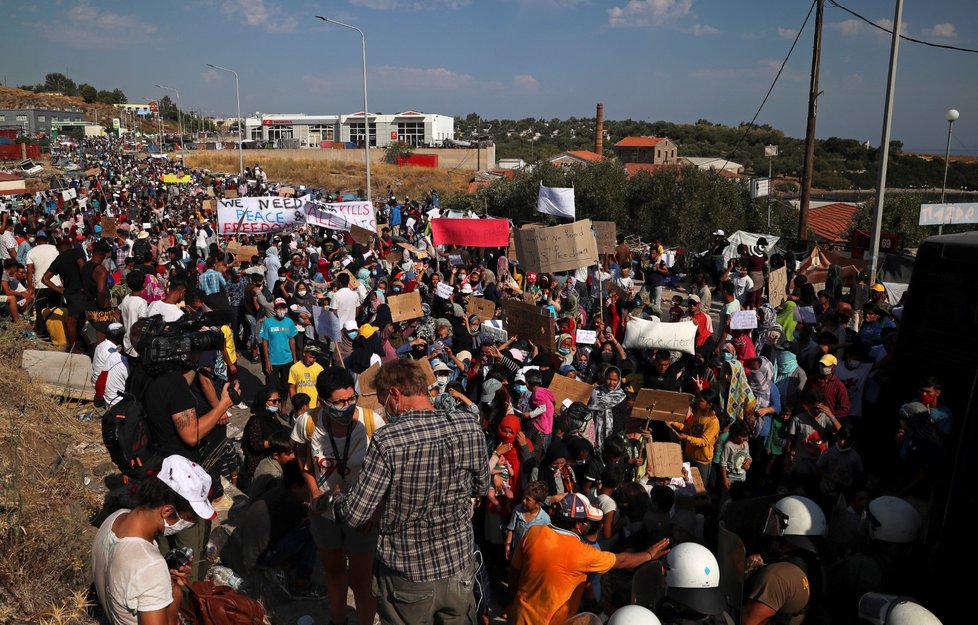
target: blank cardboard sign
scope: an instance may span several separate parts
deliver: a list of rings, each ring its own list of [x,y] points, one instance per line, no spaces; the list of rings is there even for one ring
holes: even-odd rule
[[[549,388],[553,393],[555,397],[555,405],[560,406],[564,399],[569,399],[573,402],[581,402],[588,405],[594,386],[559,374],[555,374]]]
[[[685,421],[691,406],[693,396],[687,393],[647,389],[643,388],[638,393],[631,413],[631,417],[662,421]]]
[[[471,297],[467,306],[466,310],[468,314],[475,314],[483,321],[487,321],[493,319],[496,305],[492,300],[488,300],[483,297]]]
[[[653,442],[649,441],[646,445],[647,465],[647,474],[656,478],[664,478],[683,477],[682,450],[678,443],[666,442]]]
[[[511,337],[516,334],[522,339],[526,339],[543,349],[553,349],[555,337],[554,332],[554,324],[552,318],[535,305],[513,300],[504,300],[503,305],[505,313],[505,328]]]
[[[397,322],[423,317],[421,297],[419,292],[415,291],[414,292],[388,297],[387,302],[390,308],[392,321]]]

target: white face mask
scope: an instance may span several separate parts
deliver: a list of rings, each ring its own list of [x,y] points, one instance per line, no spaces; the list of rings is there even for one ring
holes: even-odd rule
[[[171,526],[164,517],[164,536],[171,536],[179,533],[195,525],[195,521],[189,521],[178,516],[179,520]]]
[[[283,319],[286,315],[286,310],[284,309],[276,309],[275,312],[275,317],[278,319]]]
[[[436,383],[439,389],[443,392],[447,386],[449,381],[449,376],[436,376]]]

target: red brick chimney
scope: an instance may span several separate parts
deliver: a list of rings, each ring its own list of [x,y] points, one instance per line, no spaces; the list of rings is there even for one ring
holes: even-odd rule
[[[596,124],[595,147],[595,152],[599,155],[603,156],[603,123],[604,119],[603,110],[603,104],[598,102],[596,109]]]

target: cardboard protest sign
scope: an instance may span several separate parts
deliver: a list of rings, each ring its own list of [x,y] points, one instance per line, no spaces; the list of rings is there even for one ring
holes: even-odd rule
[[[414,291],[406,294],[388,296],[387,300],[391,313],[392,321],[397,322],[423,317],[422,303],[419,291]]]
[[[96,168],[86,170],[85,173],[86,176],[97,176],[101,173],[101,168],[96,167]]]
[[[548,388],[552,391],[555,397],[555,405],[560,406],[566,398],[572,402],[580,402],[586,404],[589,402],[593,389],[593,385],[558,374],[555,374],[551,383]]]
[[[684,352],[692,355],[695,351],[695,338],[697,327],[693,321],[686,321],[673,323],[667,322],[645,320],[638,317],[630,316],[627,321],[623,346],[629,349],[663,349]]]
[[[801,306],[795,308],[793,315],[794,319],[808,324],[812,324],[816,323],[816,318],[813,306]]]
[[[201,201],[201,206],[202,210],[208,211],[212,211],[216,209],[217,201],[212,199],[210,199]]]
[[[229,199],[235,199],[239,197],[238,191],[235,189],[226,189],[224,192],[224,198]]]
[[[595,330],[584,330],[578,329],[576,332],[576,343],[580,345],[592,345],[596,342],[597,334]]]
[[[213,198],[217,197],[213,188],[208,186],[206,189],[206,193],[209,197]]]
[[[494,316],[496,305],[492,300],[488,300],[482,297],[477,297],[473,296],[469,300],[466,310],[468,314],[477,314],[482,321],[486,321],[491,320]]]
[[[508,334],[505,329],[498,328],[489,324],[483,324],[480,331],[482,335],[497,344],[505,343],[508,339]]]
[[[399,242],[397,245],[408,251],[415,256],[419,258],[427,258],[429,254],[425,251],[421,250],[415,246],[407,243],[403,243]]]
[[[737,330],[756,329],[758,324],[757,313],[753,310],[748,310],[744,311],[737,311],[732,314],[730,326],[732,330]]]
[[[351,224],[350,234],[354,241],[363,245],[367,244],[372,240],[373,236],[372,232],[355,224]]]
[[[102,230],[101,234],[104,239],[114,239],[117,235],[117,222],[115,217],[106,217],[102,216],[100,223]]]
[[[422,358],[417,361],[421,366],[425,373],[427,383],[429,387],[436,383],[436,377],[434,373],[428,357],[427,356]]]
[[[342,274],[348,274],[350,281],[349,288],[355,290],[359,288],[360,282],[355,275],[348,270],[345,269],[337,273],[337,277]]]
[[[635,418],[663,421],[685,421],[692,404],[693,396],[687,393],[647,389],[643,388],[639,391],[630,415]]]
[[[278,195],[281,197],[291,197],[295,195],[295,189],[291,187],[281,187],[278,191]]]
[[[678,443],[668,442],[656,442],[646,441],[647,475],[657,478],[664,478],[683,477],[682,449]]]
[[[375,364],[358,375],[357,384],[357,390],[359,397],[357,404],[359,407],[369,409],[375,411],[383,410],[377,398],[377,392],[374,381],[381,365]]]
[[[787,298],[787,272],[785,266],[771,271],[768,276],[768,302],[775,308],[779,307]]]
[[[609,254],[613,253],[616,246],[617,226],[616,222],[602,221],[593,221],[592,225],[594,229],[599,254]]]
[[[226,252],[233,255],[238,262],[251,262],[252,257],[259,254],[257,246],[251,245],[245,245],[235,242],[231,242],[227,244]]]
[[[546,228],[520,229],[515,234],[517,255],[522,269],[540,273],[549,273],[572,270],[595,264],[598,258],[597,244],[591,226],[590,220],[583,220],[568,224]]]
[[[504,300],[503,305],[505,317],[505,328],[510,336],[517,335],[522,339],[527,339],[542,349],[553,349],[555,340],[553,319],[546,313],[536,306],[514,300]]]
[[[384,260],[393,265],[399,265],[403,259],[402,253],[397,251],[393,251],[384,256]]]

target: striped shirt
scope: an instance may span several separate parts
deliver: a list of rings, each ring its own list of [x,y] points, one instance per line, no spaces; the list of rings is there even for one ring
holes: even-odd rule
[[[425,410],[404,413],[376,432],[365,458],[359,479],[346,497],[342,498],[337,507],[337,513],[353,526],[362,526],[381,508],[377,555],[382,563],[410,582],[426,582],[447,578],[462,571],[471,560],[474,542],[470,498],[485,496],[489,484],[488,461],[483,433],[476,418],[470,413]]]

